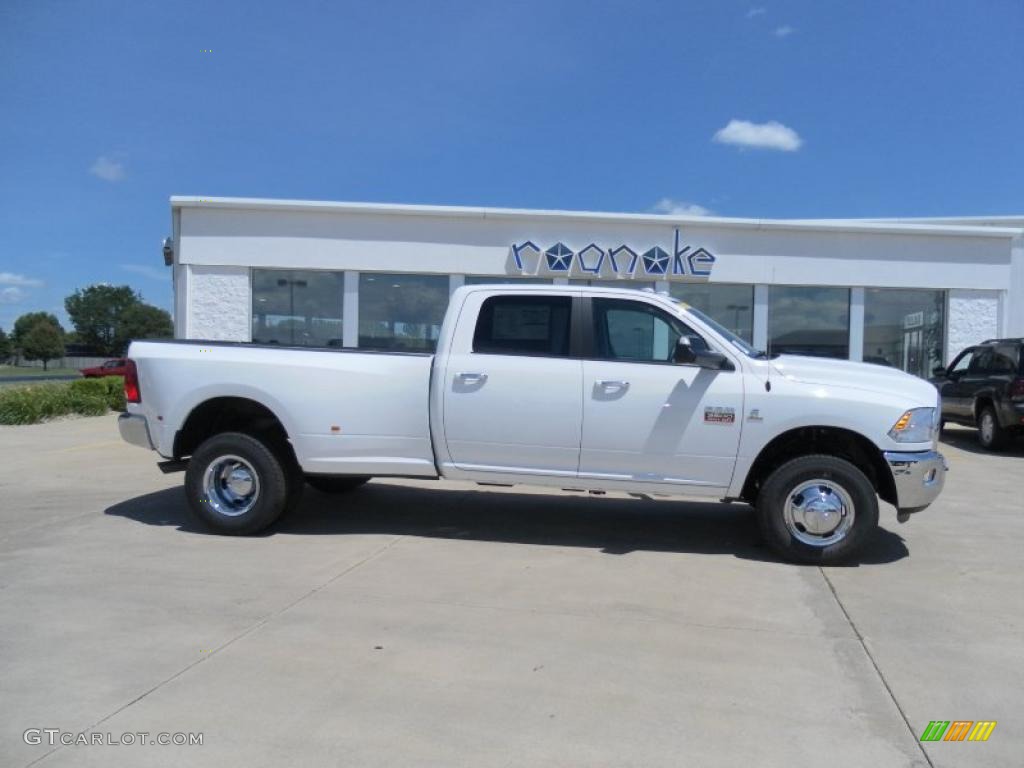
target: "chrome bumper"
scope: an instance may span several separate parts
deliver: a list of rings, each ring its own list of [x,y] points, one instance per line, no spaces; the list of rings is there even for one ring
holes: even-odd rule
[[[133,445],[151,450],[155,449],[150,437],[148,429],[148,424],[144,416],[126,413],[122,413],[118,419],[119,432],[123,440]]]
[[[945,476],[948,469],[944,457],[936,451],[924,451],[922,452],[883,452],[884,457],[891,470],[896,489],[898,517],[902,523],[912,513],[921,511],[933,502],[943,489]]]

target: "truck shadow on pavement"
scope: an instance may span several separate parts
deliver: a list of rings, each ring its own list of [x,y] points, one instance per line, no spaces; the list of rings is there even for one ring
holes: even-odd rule
[[[731,554],[740,559],[777,562],[777,558],[762,545],[752,509],[746,505],[671,501],[585,495],[564,495],[439,488],[427,489],[375,481],[346,494],[326,495],[307,487],[300,506],[261,536],[375,534],[593,548],[610,555],[623,555],[636,551],[672,552],[698,554]],[[191,516],[182,488],[171,488],[137,497],[111,506],[104,513],[151,525],[174,526],[186,533],[214,536]],[[909,556],[902,537],[882,527],[873,541],[849,566],[888,564]]]

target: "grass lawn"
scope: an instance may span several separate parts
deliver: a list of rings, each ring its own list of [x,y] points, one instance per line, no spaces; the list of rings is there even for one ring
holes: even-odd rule
[[[41,368],[35,367],[19,367],[7,365],[0,365],[0,382],[5,378],[27,376],[62,375],[78,375],[77,369],[51,367],[45,371]]]

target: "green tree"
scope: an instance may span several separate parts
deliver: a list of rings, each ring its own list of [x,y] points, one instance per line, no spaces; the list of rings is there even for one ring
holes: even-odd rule
[[[11,340],[16,349],[20,348],[23,339],[30,329],[40,320],[47,321],[59,329],[61,328],[60,324],[56,316],[47,312],[39,311],[37,312],[29,312],[18,317],[15,322],[12,329]]]
[[[142,339],[172,338],[174,331],[170,314],[166,310],[144,303],[138,303],[125,309],[121,314],[117,321],[114,341],[118,355],[126,351],[131,339]]]
[[[141,296],[126,285],[116,286],[96,284],[77,291],[65,299],[65,308],[82,343],[95,347],[100,355],[114,355],[122,351],[118,348],[117,333],[119,319],[126,310],[141,303]]]
[[[2,328],[0,328],[0,362],[6,362],[11,355],[12,344],[9,338]]]
[[[64,352],[63,335],[58,325],[53,324],[46,320],[39,320],[25,333],[22,343],[22,351],[27,360],[43,360],[44,370],[47,369],[49,360],[62,357]]]
[[[37,322],[44,321],[50,323],[63,335],[63,330],[56,316],[47,312],[39,311],[24,314],[18,317],[13,326],[10,338],[16,363],[18,362],[18,357],[23,356],[24,339],[28,332]]]

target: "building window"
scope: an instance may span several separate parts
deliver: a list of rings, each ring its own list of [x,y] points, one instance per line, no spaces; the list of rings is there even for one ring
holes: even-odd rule
[[[317,347],[342,347],[342,333],[343,273],[336,272],[259,269],[252,269],[252,339],[254,343]]]
[[[771,286],[769,296],[769,312],[768,321],[769,353],[783,353],[847,359],[849,355],[849,316],[850,292],[848,288],[799,286]]]
[[[753,342],[753,318],[754,288],[748,285],[697,283],[671,283],[670,288],[670,295],[690,305],[711,317],[749,343]]]
[[[464,279],[464,285],[495,284],[552,284],[552,280],[544,278],[516,277],[496,276],[467,275]]]
[[[474,336],[473,351],[478,353],[493,354],[543,356],[569,356],[571,297],[565,296],[507,295],[490,297],[484,301],[480,311]]]
[[[358,344],[360,348],[412,351],[434,351],[442,320],[449,301],[449,276],[431,275],[374,273],[361,272],[359,283],[359,329]]]
[[[863,361],[898,368],[924,378],[930,377],[933,368],[942,364],[943,355],[945,295],[943,291],[908,289],[865,289],[865,320],[863,354]]]

